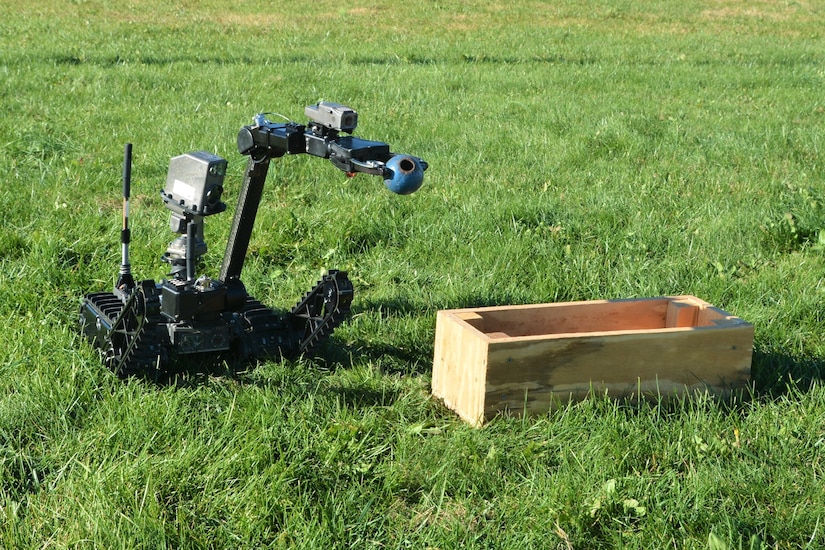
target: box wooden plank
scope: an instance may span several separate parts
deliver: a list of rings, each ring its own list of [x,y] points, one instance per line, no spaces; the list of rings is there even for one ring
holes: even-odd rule
[[[600,301],[439,311],[437,317],[432,392],[471,424],[479,425],[499,412],[538,414],[546,411],[557,403],[580,399],[594,392],[617,396],[659,396],[682,395],[696,391],[708,391],[724,397],[732,390],[748,385],[753,341],[753,326],[695,297],[678,296],[635,300]]]
[[[441,358],[442,368],[433,371],[433,385],[442,388],[449,388],[448,392],[440,396],[448,406],[469,422],[475,424],[483,417],[486,380],[484,374],[486,363],[487,344],[485,340],[477,337],[478,331],[472,324],[481,322],[481,317],[471,312],[462,312],[452,313],[440,310],[437,314],[437,326],[434,347],[436,356]],[[481,368],[465,368],[470,364],[479,366]]]

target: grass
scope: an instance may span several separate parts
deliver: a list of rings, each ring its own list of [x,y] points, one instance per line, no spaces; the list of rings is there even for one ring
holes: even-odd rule
[[[815,2],[500,2],[430,1],[404,7],[392,2],[301,3],[23,2],[12,0],[0,6],[0,167],[0,316],[0,546],[10,548],[488,548],[818,548],[825,546],[823,335],[822,249],[825,245],[823,11]],[[346,103],[360,111],[359,135],[426,158],[431,167],[422,190],[408,198],[391,195],[373,178],[346,179],[322,161],[297,157],[277,161],[271,171],[243,279],[254,295],[275,306],[287,307],[327,268],[347,269],[357,286],[353,317],[316,362],[268,363],[236,376],[193,377],[167,387],[116,379],[75,332],[77,305],[84,292],[111,288],[118,264],[119,176],[124,141],[135,143],[132,265],[141,279],[165,276],[158,258],[173,236],[158,197],[171,156],[203,148],[230,159],[226,196],[231,205],[245,164],[233,145],[237,130],[259,111],[277,111],[300,121],[304,106],[323,99]],[[682,294],[696,295],[755,324],[754,396],[729,408],[701,399],[670,405],[615,403],[597,397],[530,420],[500,417],[481,430],[470,429],[428,395],[435,311],[463,306]],[[217,272],[230,221],[227,215],[207,219],[206,271]]]

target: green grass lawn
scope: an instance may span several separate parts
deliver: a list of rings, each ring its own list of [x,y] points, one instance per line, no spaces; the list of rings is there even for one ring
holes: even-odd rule
[[[0,316],[0,548],[731,548],[825,548],[825,341],[825,94],[825,9],[820,2],[713,1],[471,2],[426,0],[405,7],[399,2],[134,2],[8,0],[0,6]],[[387,192],[377,177],[346,178],[326,162],[301,156],[273,162],[243,276],[251,293],[271,305],[288,309],[325,269],[347,269],[357,289],[352,316],[315,361],[271,362],[237,375],[189,376],[170,386],[116,379],[76,331],[81,295],[112,288],[119,264],[120,174],[124,142],[134,143],[132,261],[136,277],[162,279],[168,267],[158,260],[173,237],[160,197],[170,157],[202,148],[229,159],[225,198],[233,210],[245,163],[234,145],[238,129],[264,110],[303,120],[303,107],[321,100],[343,102],[359,111],[358,136],[387,142],[430,163],[423,189],[405,198]],[[430,396],[435,312],[446,308],[693,294],[756,325],[752,397],[727,407],[705,398],[664,405],[611,402],[598,396],[530,420],[500,416],[482,429],[470,428]],[[231,219],[231,212],[207,219],[205,271],[217,274]]]

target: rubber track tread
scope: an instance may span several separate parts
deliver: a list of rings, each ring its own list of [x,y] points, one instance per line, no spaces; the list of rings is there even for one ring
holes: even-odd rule
[[[321,345],[346,318],[349,312],[353,294],[352,284],[347,277],[346,272],[331,270],[291,309],[290,316],[305,321],[305,333],[297,349],[297,355],[312,356]],[[330,294],[325,296],[325,291]]]

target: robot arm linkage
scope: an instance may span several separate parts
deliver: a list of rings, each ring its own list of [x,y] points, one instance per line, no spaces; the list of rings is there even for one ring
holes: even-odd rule
[[[309,123],[305,125],[294,122],[274,123],[266,119],[264,113],[254,117],[254,124],[241,128],[237,141],[239,152],[243,155],[248,155],[257,162],[280,157],[286,154],[306,154],[329,159],[335,167],[351,175],[359,173],[381,176],[390,190],[399,194],[410,194],[419,189],[423,183],[423,173],[429,165],[421,159],[410,155],[397,155],[391,152],[388,143],[367,140],[353,136],[340,136],[340,132],[348,133],[355,129],[358,113],[340,104],[322,102],[317,105],[307,107],[305,112],[310,118]]]
[[[237,143],[239,152],[249,158],[220,274],[220,280],[232,284],[239,280],[268,170],[270,160],[289,154],[306,154],[330,160],[334,166],[352,176],[358,172],[382,176],[388,189],[397,194],[406,195],[417,191],[423,183],[424,170],[429,166],[416,156],[392,154],[388,143],[366,140],[350,135],[341,136],[340,132],[349,133],[357,126],[357,113],[342,104],[322,102],[305,108],[305,113],[311,120],[305,125],[294,122],[276,123],[268,121],[263,113],[256,116],[252,125],[242,127],[238,134]]]

